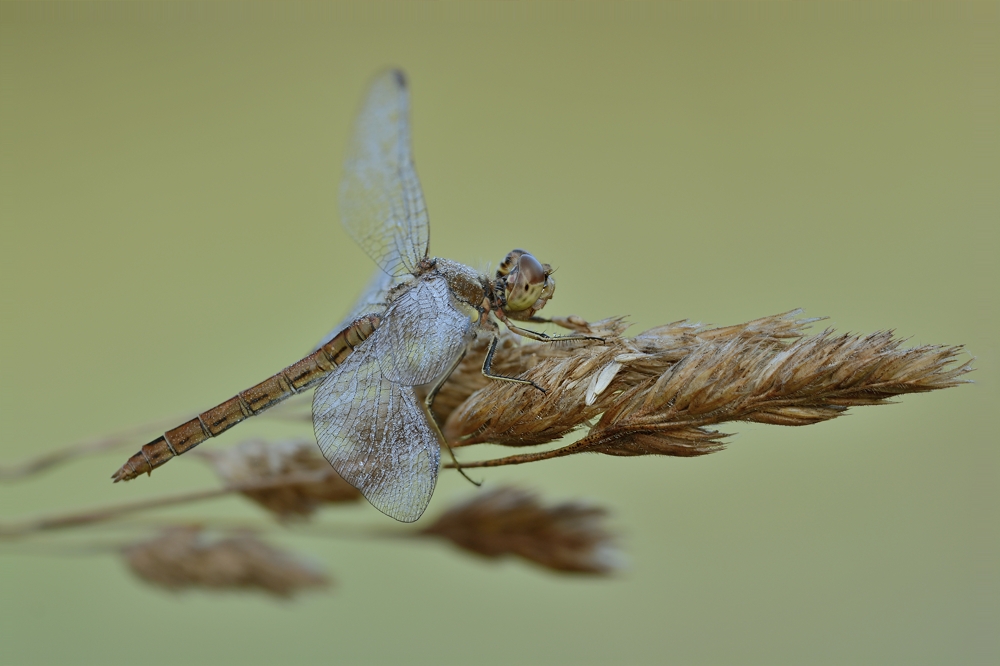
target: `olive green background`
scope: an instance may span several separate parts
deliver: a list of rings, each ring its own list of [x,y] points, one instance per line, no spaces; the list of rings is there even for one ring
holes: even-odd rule
[[[174,664],[369,663],[986,664],[1000,659],[1000,457],[996,433],[1000,194],[1000,23],[997,4],[659,5],[495,3],[0,5],[0,464],[139,423],[209,407],[297,359],[339,319],[374,267],[338,225],[336,200],[343,146],[368,78],[387,65],[403,66],[411,79],[415,156],[432,219],[431,252],[484,268],[521,245],[557,267],[558,289],[547,314],[630,315],[635,331],[682,318],[726,325],[799,307],[844,332],[892,328],[912,343],[965,344],[976,359],[975,383],[801,429],[735,424],[729,450],[700,459],[583,457],[482,472],[487,488],[510,482],[541,490],[549,500],[583,497],[611,507],[630,566],[611,580],[557,576],[519,561],[492,562],[465,556],[443,544],[274,535],[278,542],[322,561],[338,581],[335,590],[282,603],[254,594],[166,593],[137,582],[112,555],[58,555],[60,544],[119,541],[132,533],[101,530],[0,547],[0,661],[6,664]],[[70,464],[35,479],[0,487],[2,520],[210,487],[214,478],[199,461],[182,460],[134,483],[113,486],[107,478],[142,440],[118,452]],[[178,516],[260,516],[254,508],[234,497],[172,511]],[[247,425],[206,446],[224,447],[253,434],[311,434],[308,426]],[[322,515],[325,522],[395,527],[372,508],[361,506]],[[454,473],[444,473],[428,516],[474,491]]]

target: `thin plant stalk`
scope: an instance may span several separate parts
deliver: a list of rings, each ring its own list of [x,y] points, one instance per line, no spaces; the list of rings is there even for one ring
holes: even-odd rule
[[[320,482],[336,473],[331,469],[327,471],[289,474],[251,482],[231,484],[218,488],[184,493],[119,504],[82,511],[55,515],[36,519],[13,525],[0,525],[0,538],[14,538],[45,531],[95,524],[116,519],[122,516],[144,511],[217,498],[236,493],[244,493],[288,486],[288,485]]]

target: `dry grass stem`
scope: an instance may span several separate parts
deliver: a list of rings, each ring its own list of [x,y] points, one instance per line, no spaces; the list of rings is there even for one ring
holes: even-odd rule
[[[88,510],[44,517],[12,525],[0,525],[0,538],[16,538],[35,533],[59,529],[89,525],[104,522],[135,513],[216,498],[235,493],[245,494],[273,490],[295,485],[324,483],[330,476],[336,476],[336,472],[328,466],[325,470],[295,473],[236,484],[220,488],[192,492],[125,503]]]
[[[556,571],[597,574],[608,574],[621,567],[622,558],[612,537],[603,524],[606,513],[604,509],[571,502],[544,507],[533,494],[514,488],[502,487],[479,493],[470,500],[452,507],[420,533],[444,538],[461,548],[491,558],[515,555]]]
[[[235,590],[246,589],[262,591],[275,596],[286,598],[305,590],[327,588],[331,581],[317,566],[291,554],[273,547],[248,534],[212,540],[199,527],[179,527],[166,530],[157,537],[125,547],[122,554],[129,568],[141,579],[149,583],[172,590],[203,588],[214,590]]]
[[[160,432],[190,418],[191,414],[158,420],[136,426],[102,437],[75,443],[28,459],[12,465],[0,465],[0,482],[12,482],[46,471],[63,464],[85,457],[135,445],[136,439],[153,433]],[[260,415],[259,418],[282,421],[311,421],[308,411],[307,395],[300,397],[296,396]]]
[[[361,493],[331,470],[329,463],[319,452],[315,442],[293,440],[270,443],[259,440],[249,440],[229,449],[218,451],[199,451],[194,453],[208,460],[218,475],[227,486],[242,486],[302,474],[318,475],[318,480],[284,484],[240,491],[245,496],[283,519],[308,516],[325,504],[357,501],[362,497]]]
[[[134,427],[106,436],[69,445],[28,459],[14,465],[0,466],[0,481],[16,481],[46,471],[64,463],[86,456],[109,451],[122,447],[133,445],[137,437],[171,426],[179,421],[179,417],[173,417]]]
[[[476,358],[467,359],[440,395],[448,395],[444,433],[455,447],[483,443],[520,447],[549,443],[596,420],[585,437],[570,445],[557,449],[463,464],[468,467],[514,464],[585,452],[624,456],[641,455],[697,456],[721,450],[724,435],[706,426],[735,420],[784,425],[807,425],[836,417],[852,406],[883,404],[894,396],[951,387],[963,382],[972,365],[955,363],[962,348],[926,345],[907,349],[888,330],[867,335],[835,335],[831,330],[806,338],[803,327],[815,320],[798,320],[799,310],[738,325],[711,329],[685,321],[654,328],[632,338],[621,337],[625,326],[617,319],[590,325],[580,322],[560,322],[605,337],[605,343],[562,345],[535,343],[519,345],[506,337],[494,365],[501,374],[523,375],[547,389],[544,395],[531,387],[498,381],[484,382],[473,375]]]

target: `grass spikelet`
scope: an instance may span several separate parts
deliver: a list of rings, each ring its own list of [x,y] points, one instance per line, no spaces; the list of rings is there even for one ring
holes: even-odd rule
[[[595,574],[610,574],[621,566],[622,558],[609,531],[602,525],[607,512],[602,508],[571,502],[544,507],[532,493],[510,487],[502,487],[487,491],[482,491],[471,499],[448,510],[421,533],[444,538],[461,548],[489,558],[515,555],[555,571]]]
[[[616,327],[602,342],[561,347],[539,343],[525,344],[515,351],[505,348],[506,362],[529,361],[519,374],[548,389],[544,395],[529,387],[493,381],[472,392],[448,417],[443,431],[455,447],[486,443],[520,447],[547,443],[596,420],[585,437],[560,449],[463,464],[469,467],[516,464],[587,451],[621,456],[644,455],[698,456],[721,450],[725,435],[707,427],[736,420],[781,425],[808,425],[836,417],[850,407],[883,404],[895,396],[947,388],[963,382],[972,365],[955,363],[962,348],[926,345],[907,349],[888,330],[866,335],[836,335],[830,330],[806,338],[803,327],[815,320],[796,319],[799,310],[738,325],[711,329],[683,321],[658,327],[624,339]]]
[[[228,450],[203,452],[199,454],[210,462],[217,474],[226,485],[246,488],[240,493],[283,519],[309,516],[324,504],[358,501],[362,495],[332,470],[327,460],[320,455],[314,442],[295,440],[272,442],[250,439]],[[280,478],[308,477],[310,472],[320,475],[318,480],[290,481],[286,484],[267,486],[260,483]]]
[[[202,588],[218,591],[247,589],[261,591],[277,597],[288,598],[304,590],[327,588],[330,584],[329,578],[314,565],[284,551],[279,550],[248,534],[243,534],[223,539],[211,540],[199,527],[177,527],[168,529],[155,538],[134,544],[123,549],[122,555],[130,569],[141,579],[151,584],[171,590]]]

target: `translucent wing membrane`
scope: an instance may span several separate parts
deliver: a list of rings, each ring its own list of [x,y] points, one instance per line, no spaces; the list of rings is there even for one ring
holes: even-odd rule
[[[352,237],[387,274],[396,276],[412,273],[427,253],[429,237],[427,213],[411,155],[408,92],[403,72],[393,70],[382,73],[374,80],[356,120],[345,163],[339,198],[342,222]]]
[[[430,501],[436,482],[440,459],[440,445],[411,387],[394,383],[384,379],[370,338],[316,389],[313,404],[314,427],[319,446],[330,463],[343,478],[360,490],[373,506],[390,517],[405,522],[413,522],[421,516]]]
[[[381,326],[320,384],[314,395],[313,416],[316,438],[326,458],[342,477],[360,490],[377,509],[400,521],[411,522],[420,517],[428,504],[436,483],[440,459],[440,438],[411,387],[429,383],[447,372],[470,338],[473,321],[455,302],[445,278],[425,272],[387,303],[387,293],[415,272],[420,261],[426,257],[429,236],[426,209],[412,161],[408,120],[408,94],[402,73],[391,70],[374,79],[355,124],[340,192],[341,219],[348,232],[384,271],[373,278],[346,321],[367,313],[381,312]]]
[[[314,351],[328,342],[349,325],[363,315],[368,314],[380,314],[385,310],[387,303],[387,294],[393,287],[403,282],[408,276],[394,278],[380,269],[376,269],[371,279],[353,306],[350,312],[314,347]]]
[[[410,289],[401,294],[390,304],[383,317],[383,321],[371,344],[386,379],[405,385],[419,385],[429,383],[444,373],[469,342],[474,327],[469,315],[459,310],[454,303],[448,283],[443,277],[425,275],[416,281]]]

